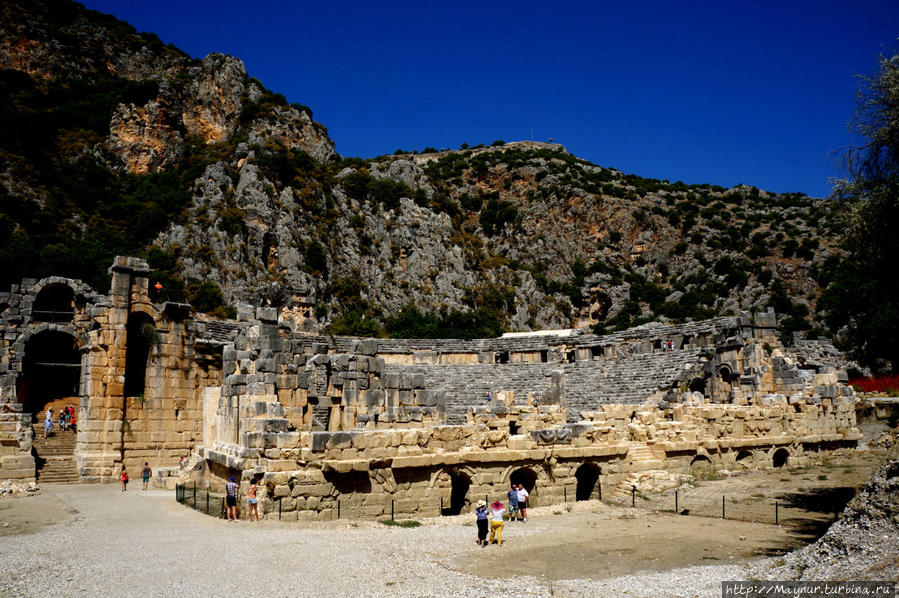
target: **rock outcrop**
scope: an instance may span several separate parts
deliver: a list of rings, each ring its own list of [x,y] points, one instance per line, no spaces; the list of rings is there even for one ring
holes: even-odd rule
[[[762,572],[765,577],[776,580],[790,579],[803,580],[899,580],[899,460],[891,459],[884,463],[872,476],[862,491],[851,500],[843,512],[840,520],[833,524],[824,536],[814,543],[786,556],[784,564]]]

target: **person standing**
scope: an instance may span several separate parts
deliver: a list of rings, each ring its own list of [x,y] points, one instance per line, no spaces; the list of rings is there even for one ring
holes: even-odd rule
[[[495,538],[496,543],[500,546],[502,546],[502,531],[504,526],[503,517],[505,510],[503,503],[496,501],[491,504],[491,514],[489,543],[493,543]]]
[[[121,492],[127,492],[127,485],[129,480],[127,471],[124,463],[121,470],[120,479],[122,486]]]
[[[478,533],[478,537],[477,544],[482,547],[486,546],[487,542],[486,542],[488,526],[488,510],[486,502],[483,500],[479,500],[476,504],[475,510]]]
[[[44,438],[47,438],[52,427],[53,419],[53,415],[52,408],[48,408],[45,415],[44,428]]]
[[[236,506],[237,502],[238,486],[233,476],[231,476],[229,481],[226,485],[226,493],[227,515],[228,521],[237,521],[237,510]]]
[[[517,493],[518,497],[518,507],[522,522],[527,522],[527,505],[529,498],[529,493],[522,484],[519,484]]]
[[[152,470],[146,461],[142,470],[142,475],[143,489],[145,492],[148,488],[149,481],[152,474]]]
[[[249,520],[252,521],[255,513],[255,520],[259,522],[258,510],[257,485],[255,481],[252,481],[248,491],[248,506]]]
[[[516,485],[513,483],[507,494],[509,502],[509,518],[510,522],[515,520],[519,516],[519,512],[518,491]]]

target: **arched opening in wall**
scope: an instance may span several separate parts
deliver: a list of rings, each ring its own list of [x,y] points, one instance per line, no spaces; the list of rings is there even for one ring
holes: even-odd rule
[[[469,503],[467,497],[471,484],[471,480],[469,476],[460,472],[450,472],[450,480],[451,486],[449,506],[443,508],[442,515],[448,516],[457,515],[468,509]]]
[[[75,311],[75,299],[74,292],[67,284],[56,283],[45,286],[36,297],[32,309],[32,320],[38,322],[69,322],[73,320]]]
[[[17,380],[17,397],[25,412],[31,412],[33,422],[39,421],[47,407],[52,407],[56,413],[70,403],[76,405],[80,394],[81,366],[81,356],[77,341],[71,334],[58,331],[45,331],[33,336],[26,342],[21,374]]]
[[[706,390],[706,383],[705,379],[696,377],[692,380],[689,385],[689,390],[692,392],[698,392],[704,395]]]
[[[596,359],[602,357],[604,353],[603,347],[599,346],[590,347],[591,359]]]
[[[583,501],[598,497],[598,484],[600,476],[600,469],[596,464],[590,463],[584,463],[575,471],[575,477],[577,481],[576,492],[576,501]]]
[[[509,364],[509,353],[510,352],[506,351],[496,353],[496,363],[503,364]]]
[[[697,479],[710,479],[714,477],[715,471],[712,462],[707,456],[702,455],[698,455],[690,462],[690,472],[693,477]]]
[[[543,363],[547,363],[548,361],[548,351],[546,350],[541,350],[540,353],[540,362]]]
[[[745,467],[751,466],[752,460],[752,453],[748,451],[740,451],[736,457],[736,464]]]
[[[534,493],[538,476],[531,468],[523,467],[512,472],[510,476],[510,484],[521,484],[530,494]]]
[[[772,458],[772,463],[775,468],[780,468],[787,465],[789,456],[788,450],[784,448],[780,448],[775,451]]]
[[[565,361],[568,363],[575,363],[577,360],[577,352],[574,350],[570,350],[565,352]]]
[[[126,347],[124,397],[137,397],[145,394],[147,368],[150,352],[157,342],[157,333],[155,325],[151,317],[143,312],[135,312],[130,315],[126,327]]]
[[[720,368],[718,373],[721,381],[728,384],[732,384],[737,376],[735,376],[729,366],[724,365]]]

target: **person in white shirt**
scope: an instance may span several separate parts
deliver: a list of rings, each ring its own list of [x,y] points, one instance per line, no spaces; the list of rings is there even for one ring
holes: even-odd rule
[[[518,484],[518,508],[523,522],[527,522],[527,503],[529,498],[529,494],[522,484]]]
[[[505,511],[503,503],[499,501],[496,501],[491,504],[491,514],[489,543],[494,543],[494,537],[496,537],[496,543],[500,546],[502,546],[502,531],[504,526],[503,515]]]

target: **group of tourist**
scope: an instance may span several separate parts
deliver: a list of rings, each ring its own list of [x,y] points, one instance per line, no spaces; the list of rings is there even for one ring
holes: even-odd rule
[[[60,429],[64,431],[71,430],[76,430],[76,419],[74,406],[70,404],[61,410],[58,419],[58,425]],[[45,414],[44,429],[44,437],[48,437],[54,422],[53,408],[48,408]]]
[[[495,543],[502,547],[502,533],[504,526],[504,516],[506,512],[504,503],[500,501],[495,501],[488,506],[486,500],[480,500],[476,503],[475,510],[476,519],[478,530],[478,537],[477,544],[482,547]],[[507,494],[509,501],[509,522],[517,520],[527,522],[527,508],[529,497],[529,493],[522,484],[512,484]],[[490,534],[487,538],[488,526]]]

